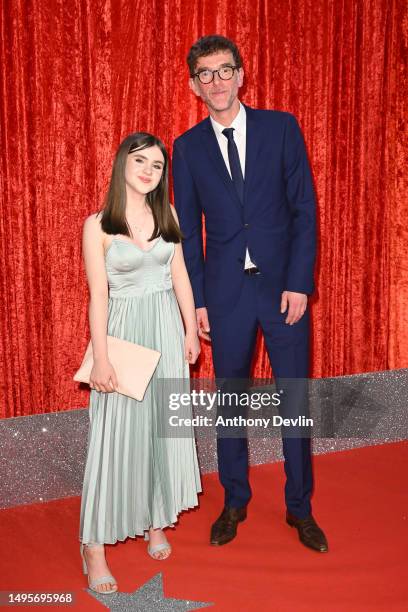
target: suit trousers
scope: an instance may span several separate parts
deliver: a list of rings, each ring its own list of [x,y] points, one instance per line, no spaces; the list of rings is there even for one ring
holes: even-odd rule
[[[234,308],[225,315],[214,315],[209,311],[212,351],[216,379],[248,379],[259,325],[263,331],[266,347],[275,379],[279,377],[285,379],[307,379],[309,370],[309,308],[298,322],[292,325],[285,323],[287,312],[280,314],[281,293],[272,291],[262,274],[256,275],[244,275],[244,279],[241,294]],[[307,437],[283,437],[284,470],[286,475],[285,494],[285,502],[289,512],[299,518],[304,518],[311,513],[310,497],[313,485],[311,458],[311,438]],[[225,437],[217,434],[217,447],[219,478],[225,492],[225,506],[240,508],[247,505],[251,497],[251,490],[248,478],[248,444],[247,437]]]

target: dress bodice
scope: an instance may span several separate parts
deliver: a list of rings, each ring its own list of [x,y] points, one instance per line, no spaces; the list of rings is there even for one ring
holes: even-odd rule
[[[140,248],[132,241],[114,237],[105,254],[105,262],[108,280],[110,297],[126,297],[139,296],[149,293],[171,289],[172,283],[170,265],[174,255],[175,243],[166,242],[160,236],[149,249],[145,250]]]

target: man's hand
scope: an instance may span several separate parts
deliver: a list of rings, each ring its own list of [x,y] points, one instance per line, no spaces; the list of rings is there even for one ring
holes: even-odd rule
[[[281,303],[281,313],[284,313],[288,308],[288,314],[284,322],[292,325],[300,320],[306,310],[307,306],[307,296],[306,294],[288,291],[284,291],[282,294]]]
[[[210,329],[207,310],[205,307],[196,309],[196,313],[198,332],[199,337],[211,342],[210,334],[209,336]]]

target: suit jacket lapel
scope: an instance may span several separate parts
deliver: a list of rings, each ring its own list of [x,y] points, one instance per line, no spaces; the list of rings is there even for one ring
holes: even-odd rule
[[[216,170],[226,187],[230,195],[234,202],[238,207],[240,212],[242,212],[242,206],[235,188],[226,166],[214,131],[209,118],[207,118],[202,125],[202,137],[209,156]]]
[[[246,201],[249,193],[250,193],[250,184],[253,179],[256,167],[256,162],[260,147],[260,144],[262,140],[262,135],[256,117],[256,111],[245,105],[246,115],[246,153],[245,170],[244,193],[244,201]]]

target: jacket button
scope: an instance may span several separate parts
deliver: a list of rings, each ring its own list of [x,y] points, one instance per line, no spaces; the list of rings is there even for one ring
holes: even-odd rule
[[[244,225],[245,228],[248,228],[249,226],[248,222],[247,224],[246,222]]]

